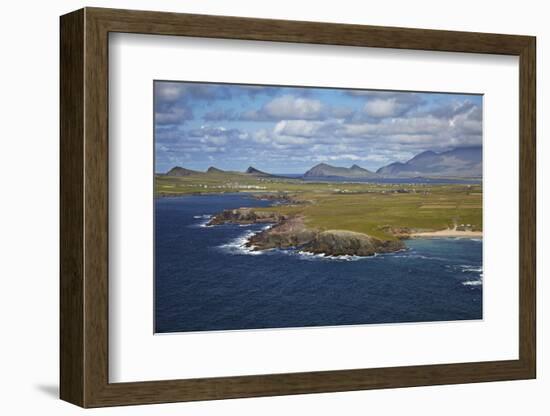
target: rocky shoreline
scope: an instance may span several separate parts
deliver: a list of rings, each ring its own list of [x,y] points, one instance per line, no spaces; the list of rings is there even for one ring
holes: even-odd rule
[[[303,217],[282,215],[274,211],[258,211],[252,208],[241,208],[237,209],[226,210],[216,215],[209,221],[208,225],[218,225],[227,223],[242,224],[274,224],[273,226],[250,237],[246,245],[253,250],[264,250],[276,248],[295,248],[315,254],[323,254],[327,256],[340,256],[344,255],[363,256],[370,256],[380,253],[387,253],[402,250],[405,246],[401,239],[393,240],[383,240],[361,233],[344,230],[318,230],[309,228],[305,225]]]

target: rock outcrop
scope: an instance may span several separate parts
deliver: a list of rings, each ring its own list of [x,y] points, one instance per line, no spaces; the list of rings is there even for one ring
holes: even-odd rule
[[[226,223],[250,224],[257,223],[277,223],[286,219],[285,216],[275,212],[267,211],[256,211],[251,208],[237,208],[239,209],[224,210],[222,213],[218,214],[211,219],[207,225],[218,225]]]
[[[328,230],[319,233],[307,244],[303,247],[304,251],[332,256],[350,255],[363,256],[369,256],[380,253],[394,252],[406,248],[401,240],[383,240],[361,233],[344,230]]]
[[[300,248],[310,243],[316,236],[316,231],[308,229],[304,226],[303,218],[299,217],[293,217],[282,221],[273,227],[256,234],[249,239],[247,246],[251,247],[255,250],[262,250],[276,248],[290,248],[295,247]]]
[[[297,216],[290,217],[271,211],[257,211],[251,208],[241,208],[230,210],[226,210],[212,218],[208,225],[217,225],[227,223],[249,224],[256,223],[274,223],[275,225],[250,237],[246,245],[254,250],[264,250],[276,248],[296,248],[308,252],[330,256],[352,255],[361,256],[369,256],[380,253],[394,252],[405,248],[404,244],[400,239],[394,240],[383,240],[361,233],[344,230],[328,230],[322,231],[309,228],[305,225],[303,217]]]

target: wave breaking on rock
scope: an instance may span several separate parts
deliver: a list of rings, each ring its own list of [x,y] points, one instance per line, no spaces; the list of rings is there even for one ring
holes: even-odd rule
[[[239,209],[226,210],[215,216],[209,221],[208,225],[217,225],[229,223],[243,224],[269,223],[274,225],[269,228],[250,236],[245,244],[250,249],[254,251],[268,250],[276,248],[281,249],[294,248],[306,253],[319,254],[327,256],[372,256],[376,254],[396,252],[405,248],[404,244],[400,239],[392,240],[384,240],[361,233],[345,230],[318,230],[307,227],[302,216],[289,216],[266,210],[258,211],[251,208],[237,208]]]

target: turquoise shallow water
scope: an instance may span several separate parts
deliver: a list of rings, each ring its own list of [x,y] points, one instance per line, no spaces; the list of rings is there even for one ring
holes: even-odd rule
[[[310,255],[294,250],[272,250],[264,252],[251,252],[242,246],[248,235],[263,229],[259,224],[246,227],[236,225],[204,226],[210,216],[225,209],[246,206],[267,206],[270,202],[253,200],[243,194],[228,194],[159,199],[155,201],[155,332],[173,332],[390,323],[482,319],[482,241],[474,239],[428,239],[408,240],[406,251],[364,258],[346,256],[336,259]]]

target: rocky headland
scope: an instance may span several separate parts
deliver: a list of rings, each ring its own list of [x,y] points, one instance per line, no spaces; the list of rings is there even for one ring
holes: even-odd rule
[[[208,225],[216,225],[228,223],[244,224],[263,223],[275,225],[250,237],[246,245],[253,250],[264,250],[276,248],[296,248],[306,252],[331,256],[353,255],[358,256],[371,256],[378,253],[385,253],[398,251],[405,248],[404,243],[399,239],[384,240],[361,233],[344,230],[318,230],[307,227],[303,217],[282,215],[274,211],[258,210],[251,208],[238,208],[240,209],[225,210],[211,219]]]
[[[235,209],[225,210],[215,216],[209,221],[207,225],[218,225],[227,223],[244,224],[242,225],[260,223],[278,223],[287,219],[287,217],[276,212],[266,211],[257,211],[252,208],[239,208]]]

